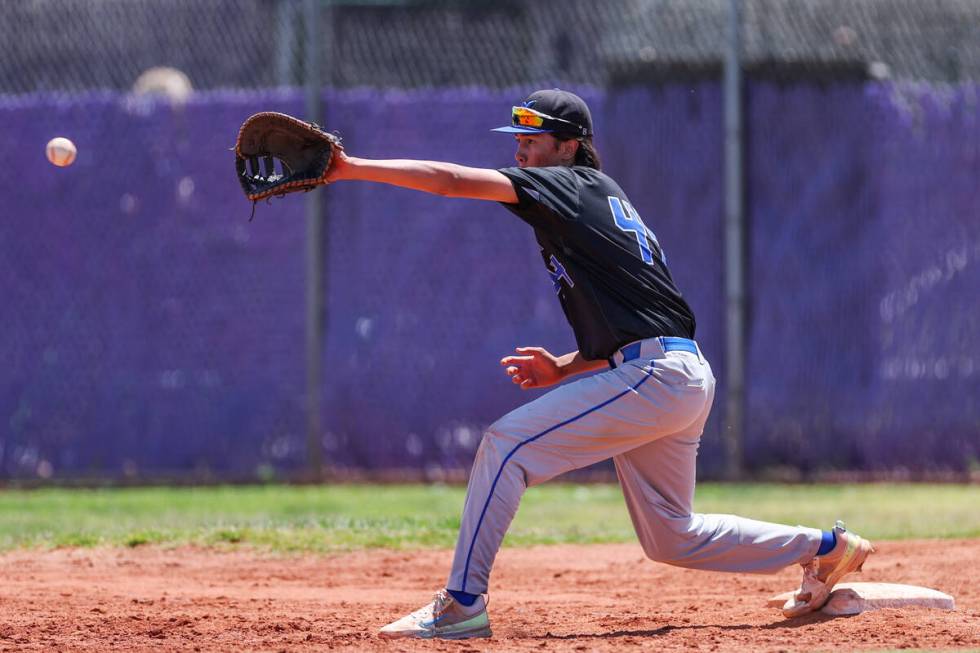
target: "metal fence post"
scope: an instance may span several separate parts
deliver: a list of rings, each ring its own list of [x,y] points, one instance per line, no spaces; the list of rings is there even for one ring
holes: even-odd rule
[[[731,478],[738,478],[742,472],[742,451],[745,417],[745,333],[746,299],[745,284],[747,264],[745,242],[744,177],[743,85],[740,55],[740,42],[741,0],[730,0],[728,39],[724,63],[725,181],[725,233],[726,271],[725,275],[726,313],[726,398],[724,432],[723,437],[726,449],[726,473]]]
[[[306,395],[308,464],[314,480],[321,479],[323,466],[321,436],[321,399],[323,380],[324,328],[325,323],[324,272],[324,230],[321,193],[314,191],[306,195],[306,257],[307,267],[306,290]],[[303,17],[305,25],[303,58],[304,64],[305,107],[308,120],[322,122],[322,106],[321,97],[322,87],[318,51],[320,36],[318,30],[320,11],[320,0],[304,0]]]
[[[297,42],[296,26],[297,22],[297,0],[279,0],[276,9],[277,16],[278,42],[279,46],[276,53],[276,81],[278,86],[285,87],[297,83],[294,69],[296,58],[295,46]]]

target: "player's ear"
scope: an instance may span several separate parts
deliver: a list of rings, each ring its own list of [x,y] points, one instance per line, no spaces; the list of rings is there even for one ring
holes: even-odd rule
[[[564,161],[574,162],[576,156],[577,150],[580,145],[579,141],[577,139],[559,140],[559,151],[561,159]]]

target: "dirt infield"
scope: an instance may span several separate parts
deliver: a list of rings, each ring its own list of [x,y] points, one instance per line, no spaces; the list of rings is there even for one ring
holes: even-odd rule
[[[21,551],[0,555],[0,651],[120,651],[143,650],[218,651],[477,651],[481,650],[608,651],[625,649],[730,651],[913,648],[980,648],[980,587],[976,576],[980,553],[980,540],[879,543],[880,552],[869,561],[860,579],[928,585],[956,596],[957,611],[887,610],[837,618],[812,615],[789,622],[764,604],[768,596],[792,588],[798,580],[798,567],[773,576],[719,574],[678,569],[644,560],[638,545],[558,546],[503,550],[498,559],[490,608],[494,639],[459,642],[382,641],[375,637],[376,628],[425,602],[444,577],[452,554],[448,551],[399,552],[370,551],[328,556],[283,557],[243,550],[225,551],[159,548]]]

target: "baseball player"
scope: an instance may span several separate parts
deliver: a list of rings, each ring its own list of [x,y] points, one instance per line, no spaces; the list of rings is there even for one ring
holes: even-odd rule
[[[525,390],[549,387],[583,373],[597,372],[562,385],[504,416],[486,430],[472,468],[452,568],[445,586],[427,606],[380,629],[381,637],[464,638],[491,636],[485,596],[493,562],[525,490],[562,474],[612,457],[636,533],[648,558],[687,568],[739,572],[775,572],[795,562],[804,565],[803,583],[783,610],[790,617],[821,608],[841,576],[860,569],[873,546],[838,523],[831,531],[761,522],[736,516],[694,513],[695,462],[700,438],[712,404],[715,382],[709,363],[695,341],[695,316],[671,277],[661,245],[617,183],[600,171],[600,159],[592,143],[593,125],[588,105],[575,94],[556,89],[537,91],[512,110],[512,124],[494,130],[515,135],[517,166],[498,170],[470,168],[448,163],[410,160],[366,160],[341,153],[326,181],[362,180],[386,183],[441,195],[497,201],[533,228],[548,275],[576,338],[578,350],[557,356],[539,347],[521,347],[501,361],[511,380]]]

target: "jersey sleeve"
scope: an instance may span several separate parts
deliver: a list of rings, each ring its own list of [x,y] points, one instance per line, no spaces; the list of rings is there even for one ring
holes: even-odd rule
[[[515,205],[504,202],[504,206],[533,226],[543,228],[556,223],[561,219],[572,220],[578,215],[580,207],[579,180],[573,171],[567,167],[522,168],[512,167],[498,170],[513,182],[518,201]]]

